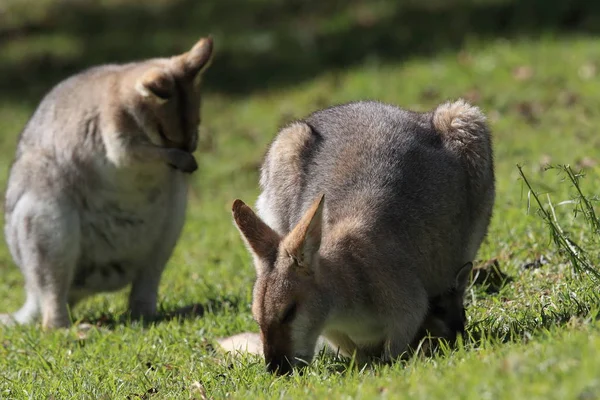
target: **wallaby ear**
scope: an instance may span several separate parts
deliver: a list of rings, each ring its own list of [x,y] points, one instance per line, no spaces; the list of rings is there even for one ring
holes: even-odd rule
[[[211,36],[201,39],[193,46],[191,50],[176,58],[183,70],[184,75],[194,80],[199,77],[204,70],[209,66],[212,59],[213,49],[213,41]]]
[[[140,77],[136,83],[136,89],[138,93],[144,97],[155,97],[158,101],[163,102],[168,101],[173,95],[175,87],[173,76],[166,71],[160,68],[151,68]]]
[[[312,204],[297,224],[287,236],[284,240],[284,247],[287,251],[295,260],[298,266],[307,273],[312,273],[313,262],[320,247],[321,243],[323,219],[324,195],[320,195]]]
[[[276,258],[280,239],[279,235],[258,217],[251,208],[246,205],[242,200],[236,199],[232,206],[232,212],[235,223],[241,234],[248,248],[255,258],[255,262],[258,274],[262,273],[262,269],[257,261],[273,263]]]
[[[464,264],[458,272],[455,278],[455,286],[457,290],[461,293],[465,291],[468,285],[471,272],[473,268],[473,262],[468,262]]]

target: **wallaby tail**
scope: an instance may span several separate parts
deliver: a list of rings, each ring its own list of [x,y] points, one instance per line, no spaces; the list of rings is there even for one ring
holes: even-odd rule
[[[458,155],[463,160],[474,185],[485,185],[493,171],[493,159],[490,135],[485,116],[479,109],[460,99],[454,102],[449,102],[439,105],[433,113],[433,126],[443,137],[446,148]]]

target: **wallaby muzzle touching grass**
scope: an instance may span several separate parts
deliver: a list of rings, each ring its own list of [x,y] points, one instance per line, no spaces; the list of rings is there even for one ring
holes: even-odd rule
[[[495,190],[491,140],[484,116],[478,109],[461,100],[440,105],[431,112],[419,113],[372,101],[356,102],[321,110],[282,129],[269,148],[261,170],[261,193],[257,203],[258,215],[239,199],[232,204],[233,218],[254,260],[257,277],[254,285],[252,311],[260,327],[265,359],[269,370],[287,373],[295,364],[311,362],[317,340],[321,334],[343,355],[354,356],[361,363],[377,359],[388,362],[401,356],[415,338],[427,316],[429,300],[445,294],[454,286],[460,269],[474,257],[487,231],[492,212]]]
[[[187,53],[169,58],[159,58],[119,65],[97,66],[58,83],[43,99],[21,134],[8,182],[5,206],[5,237],[12,256],[24,274],[27,298],[24,306],[12,315],[1,315],[0,322],[28,324],[41,314],[43,326],[48,328],[70,326],[68,306],[93,293],[117,290],[132,282],[129,305],[133,317],[155,315],[159,281],[182,230],[187,202],[188,175],[198,168],[192,152],[197,148],[200,119],[200,83],[203,72],[208,66],[212,56],[212,38],[203,38]]]

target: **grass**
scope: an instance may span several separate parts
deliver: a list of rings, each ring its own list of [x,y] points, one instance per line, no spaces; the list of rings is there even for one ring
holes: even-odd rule
[[[72,311],[76,325],[68,330],[41,332],[37,326],[0,328],[0,398],[305,398],[491,398],[595,399],[600,397],[600,334],[598,281],[585,268],[598,271],[598,227],[594,209],[600,188],[600,140],[596,130],[600,123],[600,51],[593,31],[599,12],[592,1],[549,7],[544,2],[475,0],[447,7],[440,1],[410,2],[349,2],[347,6],[318,5],[325,2],[240,2],[239,13],[230,13],[216,2],[153,0],[143,7],[126,0],[110,0],[97,4],[42,1],[35,13],[0,14],[4,29],[0,35],[0,187],[4,187],[17,136],[45,91],[70,73],[95,63],[165,54],[191,45],[198,36],[213,31],[218,54],[206,80],[199,172],[194,176],[185,231],[164,275],[159,293],[163,321],[147,326],[124,319],[126,292],[94,296]],[[475,284],[467,294],[470,339],[462,347],[430,359],[415,358],[404,364],[358,370],[335,358],[319,357],[303,376],[277,378],[265,373],[261,359],[223,355],[213,350],[215,338],[258,329],[249,314],[254,270],[230,217],[230,203],[237,197],[251,203],[257,198],[257,169],[267,144],[282,124],[326,105],[360,99],[377,99],[424,111],[447,99],[466,97],[485,111],[493,129],[498,193],[489,235],[477,256],[484,261],[496,259],[501,270],[513,279],[494,291]],[[0,247],[0,312],[15,311],[24,299],[21,276],[3,243]],[[174,310],[193,305],[202,311],[177,317]],[[574,261],[572,243],[584,260]],[[547,170],[548,164],[572,167]]]

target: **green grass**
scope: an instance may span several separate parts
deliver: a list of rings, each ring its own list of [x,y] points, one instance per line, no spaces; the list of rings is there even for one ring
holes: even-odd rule
[[[598,233],[585,214],[572,212],[579,204],[563,201],[580,198],[576,187],[555,169],[545,170],[546,164],[569,164],[576,173],[582,168],[586,174],[577,185],[592,203],[600,190],[600,78],[600,47],[590,28],[598,15],[590,5],[572,27],[537,2],[491,1],[457,2],[457,10],[444,10],[439,1],[429,1],[431,10],[406,2],[396,9],[393,2],[379,1],[373,8],[358,0],[343,9],[323,6],[293,8],[277,1],[268,15],[270,1],[254,0],[237,13],[219,9],[218,2],[152,0],[153,7],[136,9],[129,0],[111,0],[98,7],[71,5],[94,29],[45,3],[48,12],[17,13],[0,38],[0,187],[4,187],[18,134],[45,91],[73,71],[95,63],[165,54],[189,46],[202,34],[214,31],[218,55],[206,79],[199,171],[194,177],[185,231],[164,275],[160,290],[160,306],[165,320],[149,326],[125,321],[126,292],[94,296],[72,311],[76,325],[68,330],[41,332],[38,326],[0,328],[0,398],[203,398],[203,393],[212,398],[354,398],[591,399],[600,398],[600,296],[596,279],[573,268],[568,254],[552,238],[551,229],[520,175],[517,163],[546,211],[549,197],[564,237],[586,249],[589,265],[598,268]],[[223,355],[214,351],[215,338],[258,329],[249,314],[254,267],[231,221],[230,204],[236,197],[251,203],[257,198],[258,165],[268,143],[282,124],[326,105],[360,99],[377,99],[417,110],[427,110],[447,99],[465,97],[486,111],[493,131],[498,192],[489,236],[477,256],[482,260],[495,259],[512,280],[494,293],[477,284],[467,294],[470,340],[457,350],[429,359],[415,358],[404,364],[359,370],[331,357],[319,357],[303,376],[277,378],[266,373],[261,359]],[[0,312],[16,311],[24,299],[21,276],[3,243],[0,247]],[[170,318],[177,308],[204,305],[204,314]],[[517,10],[504,25],[487,26],[507,10]],[[411,36],[394,24],[404,21],[419,35]],[[539,16],[529,24],[518,19],[528,11]],[[182,23],[162,16],[182,15]],[[305,54],[296,46],[306,38]],[[418,26],[428,20],[431,33]],[[94,325],[89,330],[76,323],[82,321]],[[536,268],[523,268],[537,260]]]

